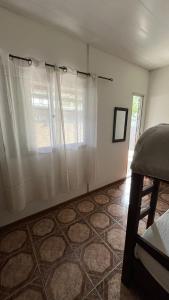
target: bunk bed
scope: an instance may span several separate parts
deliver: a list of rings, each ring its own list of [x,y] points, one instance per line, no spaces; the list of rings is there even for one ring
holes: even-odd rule
[[[154,220],[160,185],[161,180],[162,181],[169,183],[169,124],[161,124],[147,130],[139,139],[135,148],[133,161],[131,166],[132,174],[130,197],[126,235],[122,274],[122,281],[125,286],[129,287],[133,285],[137,287],[145,297],[145,298],[162,300],[169,299],[169,210],[167,211],[155,221]],[[139,221],[145,217],[147,215],[147,228],[144,234],[141,237],[138,232]],[[142,210],[141,208],[142,198],[146,195],[150,195],[150,203],[148,207]],[[147,176],[152,179],[150,186],[144,187],[144,177]]]

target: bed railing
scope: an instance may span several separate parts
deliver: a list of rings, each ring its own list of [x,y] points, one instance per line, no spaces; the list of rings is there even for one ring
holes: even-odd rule
[[[142,237],[137,234],[136,237],[136,243],[140,245],[143,249],[157,261],[168,271],[169,271],[169,257],[154,246]]]
[[[150,248],[154,248],[153,249],[150,255],[155,255],[166,265],[167,258],[159,251],[153,247],[146,241],[138,235],[139,220],[143,218],[148,215],[147,228],[153,224],[157,202],[160,181],[157,179],[153,179],[153,182],[151,186],[144,188],[143,184],[144,176],[136,173],[132,173],[131,189],[130,194],[130,201],[129,205],[127,226],[126,235],[125,247],[124,254],[122,276],[122,281],[126,286],[130,286],[132,275],[133,260],[135,259],[134,252],[135,247],[137,242],[147,251],[151,252]],[[142,198],[151,193],[150,203],[149,207],[145,209],[141,210]],[[158,257],[163,256],[163,259]],[[168,267],[168,262],[167,265]]]

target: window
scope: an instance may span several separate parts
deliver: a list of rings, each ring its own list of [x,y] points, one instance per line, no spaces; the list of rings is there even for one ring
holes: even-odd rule
[[[86,93],[86,78],[80,78],[75,75],[67,73],[63,75],[61,85],[61,98],[62,114],[63,118],[62,123],[64,133],[65,141],[66,145],[76,145],[84,143],[85,127],[84,123],[85,117]],[[42,149],[45,148],[50,148],[55,145],[54,141],[54,137],[58,134],[56,127],[57,122],[61,122],[57,118],[57,114],[55,110],[58,108],[58,104],[59,100],[57,97],[49,97],[48,88],[39,84],[35,84],[32,95],[33,120],[34,124],[35,132],[35,136],[37,147]],[[53,103],[49,102],[53,101]]]

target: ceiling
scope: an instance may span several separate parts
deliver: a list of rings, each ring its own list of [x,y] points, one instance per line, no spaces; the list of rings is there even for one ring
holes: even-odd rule
[[[164,66],[169,64],[169,0],[28,0],[0,0],[0,6],[7,8],[10,10],[35,18],[43,22],[58,26],[64,30],[72,33],[82,40],[102,50],[149,69],[153,69]]]

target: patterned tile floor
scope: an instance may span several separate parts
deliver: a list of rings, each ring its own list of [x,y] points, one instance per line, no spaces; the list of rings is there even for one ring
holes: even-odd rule
[[[124,287],[121,283],[121,273],[125,234],[130,185],[130,179],[99,190],[91,194],[87,197],[79,199],[50,210],[50,211],[20,222],[16,225],[11,225],[0,231],[0,300],[80,300],[85,299],[87,300],[140,299],[138,295]],[[159,198],[157,209],[157,217],[169,208],[169,187],[163,184],[160,189]],[[139,232],[143,233],[145,229],[145,219],[140,222]],[[142,206],[146,206],[149,201],[149,197],[144,197]],[[145,184],[149,184],[146,179]]]

